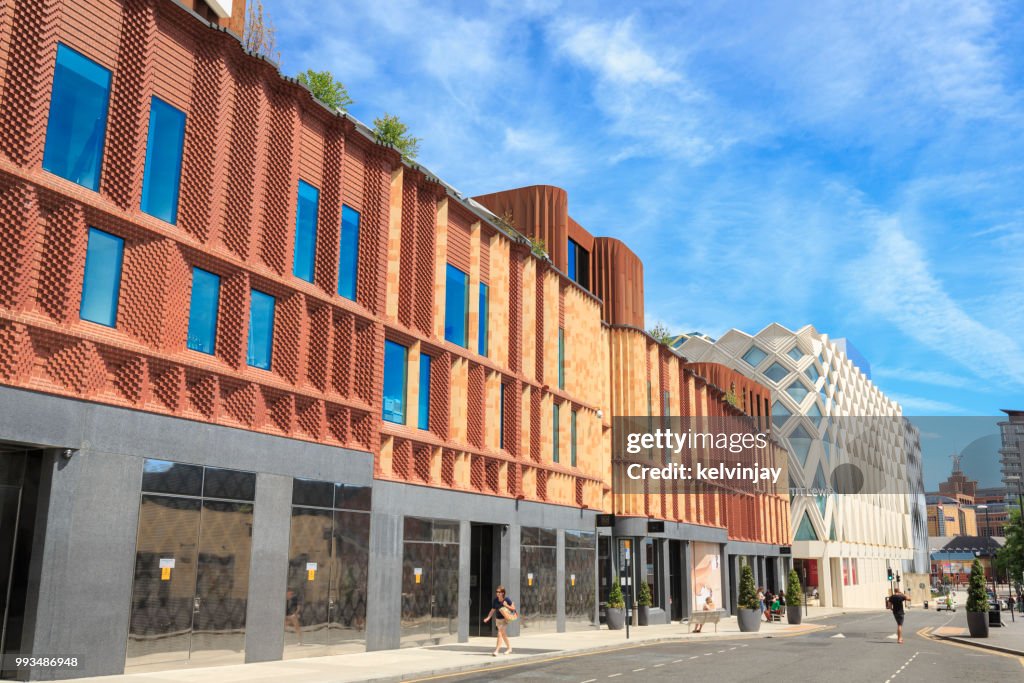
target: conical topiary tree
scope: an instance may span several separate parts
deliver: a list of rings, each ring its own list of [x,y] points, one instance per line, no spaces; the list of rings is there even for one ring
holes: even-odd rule
[[[640,583],[637,598],[637,605],[643,607],[650,607],[652,604],[652,597],[649,585],[648,585],[646,581]]]
[[[613,577],[613,584],[609,592],[607,603],[607,607],[612,608],[624,608],[625,604],[623,595],[619,581],[617,577]]]
[[[758,610],[760,607],[760,603],[757,597],[757,591],[754,582],[753,573],[750,565],[744,565],[742,569],[737,605],[741,608]]]
[[[788,584],[786,594],[786,599],[787,605],[796,606],[801,606],[803,599],[802,588],[796,570],[792,569],[789,573],[788,578]]]
[[[972,566],[969,582],[968,595],[966,607],[967,612],[988,612],[988,599],[985,586],[985,580],[984,571],[979,560],[975,559]]]

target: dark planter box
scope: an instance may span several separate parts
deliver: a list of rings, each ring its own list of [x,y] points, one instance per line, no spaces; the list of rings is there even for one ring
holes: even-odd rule
[[[650,608],[647,606],[638,606],[638,626],[645,626],[649,625]]]
[[[742,608],[738,610],[738,624],[741,632],[757,632],[759,631],[763,614],[759,609],[744,609]]]
[[[787,613],[787,621],[791,624],[801,624],[803,614],[802,607],[798,605],[787,605],[786,609]]]
[[[970,636],[977,638],[987,638],[989,634],[988,614],[984,612],[967,612],[967,619]]]
[[[610,608],[606,608],[606,624],[610,630],[620,630],[624,628],[625,624],[625,608]]]

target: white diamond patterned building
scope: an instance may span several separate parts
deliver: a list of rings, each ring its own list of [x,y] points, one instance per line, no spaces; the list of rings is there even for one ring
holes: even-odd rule
[[[733,328],[717,340],[699,333],[679,335],[672,343],[674,350],[691,361],[722,363],[772,388],[773,432],[788,446],[794,564],[814,605],[842,607],[878,607],[901,574],[915,566],[915,545],[920,542],[912,521],[913,491],[921,486],[921,467],[908,467],[907,441],[901,405],[886,396],[871,380],[870,365],[846,339],[832,339],[809,324],[794,332],[775,322],[754,335]],[[913,593],[917,587],[902,584]]]

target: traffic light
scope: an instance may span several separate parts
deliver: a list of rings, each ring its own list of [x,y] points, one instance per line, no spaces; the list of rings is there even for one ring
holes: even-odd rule
[[[891,581],[890,582],[894,580],[894,576],[893,571],[891,567],[887,567],[887,573],[888,581]]]

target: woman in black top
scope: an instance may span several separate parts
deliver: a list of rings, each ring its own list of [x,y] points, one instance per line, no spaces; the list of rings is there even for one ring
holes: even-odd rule
[[[496,647],[492,655],[498,656],[503,641],[506,648],[503,654],[512,654],[512,649],[506,631],[507,622],[502,611],[503,607],[515,614],[516,609],[514,603],[511,599],[506,597],[506,593],[503,586],[498,586],[496,590],[496,596],[492,602],[492,607],[487,616],[483,621],[487,624],[493,616],[498,631]]]

